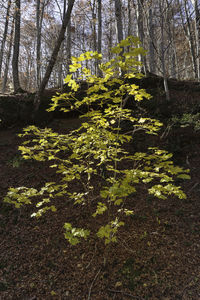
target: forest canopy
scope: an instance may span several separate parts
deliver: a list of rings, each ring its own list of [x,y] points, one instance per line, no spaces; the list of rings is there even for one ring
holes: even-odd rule
[[[0,0],[1,15],[0,22],[1,26],[0,35],[0,74],[2,91],[35,91],[39,89],[51,62],[51,67],[48,71],[48,77],[42,87],[62,87],[64,78],[68,75],[72,56],[77,57],[83,52],[90,51],[97,51],[102,54],[104,62],[112,58],[114,54],[109,50],[118,42],[130,35],[138,36],[142,43],[142,47],[148,51],[146,57],[138,55],[138,59],[143,62],[143,72],[148,71],[164,77],[166,93],[169,93],[166,79],[170,77],[178,79],[191,79],[199,80],[200,76],[199,51],[200,40],[199,11],[199,2],[195,0],[155,0],[151,1],[135,0],[75,0],[66,1],[39,0],[35,1],[13,0],[4,1]],[[88,63],[93,74],[98,73],[97,61]],[[60,35],[62,29],[64,36]],[[66,27],[66,33],[62,26]]]

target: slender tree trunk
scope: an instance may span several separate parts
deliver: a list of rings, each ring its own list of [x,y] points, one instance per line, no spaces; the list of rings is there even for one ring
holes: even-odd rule
[[[98,0],[98,34],[97,49],[98,53],[101,53],[102,49],[102,0]],[[102,76],[102,73],[98,66],[98,76]]]
[[[185,32],[186,37],[188,40],[191,54],[192,64],[194,76],[194,78],[198,78],[198,75],[196,61],[195,52],[194,41],[192,33],[191,25],[189,16],[188,11],[186,0],[183,0],[184,7],[186,20],[186,27],[185,24],[185,19],[183,15],[182,11],[180,11],[183,28]]]
[[[61,45],[60,56],[58,75],[58,85],[62,90],[63,88],[63,68],[64,52],[64,40]],[[66,13],[66,0],[64,0],[63,7],[63,12],[62,21],[63,21],[65,13]],[[67,34],[69,29],[70,24],[70,20],[67,26]],[[68,61],[67,64],[68,66]]]
[[[71,63],[71,20],[70,18],[67,28],[67,33],[66,44],[67,44],[66,48],[67,64],[67,73],[69,73],[69,67]]]
[[[154,47],[154,43],[155,39],[154,32],[155,31],[154,28],[155,27],[153,21],[153,16],[152,9],[150,6],[149,11],[148,17],[149,27],[149,70],[151,73],[155,73],[156,71],[155,51]]]
[[[37,89],[39,89],[41,77],[40,76],[40,56],[41,40],[40,23],[40,0],[37,0],[36,7],[36,21],[37,37],[36,54],[36,81]]]
[[[37,0],[36,9],[36,25],[37,33],[36,56],[36,66],[37,64],[36,71],[36,80],[37,88],[38,90],[41,82],[41,38],[42,26],[44,11],[45,6],[45,2],[41,2],[41,0]]]
[[[4,93],[6,89],[6,87],[8,75],[9,66],[10,62],[12,47],[13,40],[14,26],[14,19],[13,17],[12,24],[10,35],[9,46],[6,59],[4,74],[2,89],[2,93]]]
[[[195,28],[196,46],[196,60],[197,70],[198,80],[200,80],[200,4],[199,0],[192,0],[195,12]]]
[[[91,26],[93,38],[93,51],[97,51],[97,42],[96,25],[96,2],[97,1],[93,0],[93,2],[92,4],[90,0],[90,5],[92,16],[92,21]],[[97,74],[98,66],[98,61],[99,60],[95,59],[95,64],[94,73]]]
[[[109,21],[108,25],[109,29],[108,38],[108,59],[110,60],[112,58],[112,54],[110,50],[113,46],[113,30],[112,15],[111,10],[109,10],[110,14],[109,17]],[[109,0],[109,7],[112,7],[112,0]]]
[[[13,55],[12,64],[13,81],[14,89],[14,93],[22,92],[23,91],[21,88],[19,78],[19,58],[20,40],[20,27],[21,15],[20,8],[21,4],[21,0],[15,0],[15,12],[14,16],[15,20],[14,41]]]
[[[39,107],[40,103],[40,99],[48,82],[52,71],[56,61],[60,47],[64,39],[65,32],[70,19],[71,14],[72,10],[75,0],[69,0],[67,12],[65,14],[62,25],[60,30],[59,35],[54,48],[49,62],[43,79],[41,83],[38,91],[36,94],[34,102],[35,107],[35,111],[37,111]]]
[[[101,53],[102,49],[102,0],[98,0],[98,38],[97,49],[98,53]]]
[[[169,55],[169,59],[170,75],[172,78],[176,78],[176,72],[177,74],[176,69],[177,65],[176,52],[176,47],[174,39],[174,24],[172,24],[172,29],[171,26],[171,25],[169,22],[168,24],[168,31],[169,41],[171,42],[170,53],[172,55]]]
[[[160,23],[161,29],[160,27],[161,33],[161,41],[160,48],[161,56],[160,54],[161,59],[161,63],[163,76],[164,80],[164,87],[166,95],[166,100],[169,101],[170,101],[169,87],[168,86],[166,70],[165,57],[165,45],[164,28],[164,15],[166,12],[163,1],[162,0],[162,4],[160,1],[160,5],[161,19]]]
[[[132,23],[131,20],[131,0],[128,0],[128,36],[132,35],[131,34]]]
[[[116,25],[117,36],[118,44],[122,39],[123,41],[123,32],[122,15],[122,7],[121,0],[115,0],[115,9]]]
[[[143,0],[137,0],[137,22],[138,32],[138,36],[142,44],[142,47],[144,44],[144,32],[143,15]],[[141,69],[142,72],[146,73],[147,69],[146,63],[146,59],[143,55],[143,58],[140,54],[138,58],[139,60],[139,61],[143,63],[143,67]]]
[[[4,51],[7,35],[8,30],[8,26],[10,14],[11,0],[8,0],[6,15],[4,30],[3,37],[1,44],[0,55],[0,79],[1,77],[2,70],[2,66]]]

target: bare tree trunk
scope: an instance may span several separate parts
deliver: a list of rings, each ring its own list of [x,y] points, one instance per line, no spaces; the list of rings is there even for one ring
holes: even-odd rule
[[[195,28],[196,46],[196,60],[197,70],[198,80],[200,80],[200,5],[199,0],[193,0],[192,2],[194,7],[195,13]]]
[[[98,53],[101,53],[102,49],[102,0],[98,0],[98,34],[97,49]],[[102,73],[98,66],[98,76],[102,76]]]
[[[160,54],[161,59],[161,63],[163,76],[164,80],[164,87],[166,95],[166,100],[169,101],[170,101],[169,87],[168,86],[166,70],[165,57],[165,50],[166,52],[165,45],[164,28],[164,16],[166,12],[164,3],[163,1],[159,3],[160,7],[161,19],[160,24],[161,28],[161,41],[160,48],[161,56]]]
[[[67,27],[67,33],[66,44],[67,44],[66,48],[67,64],[67,73],[69,73],[69,66],[71,63],[71,21],[70,19]]]
[[[171,9],[170,4],[172,3],[168,0],[166,0],[166,10],[170,12],[168,13],[167,11],[167,15],[166,20],[167,21],[168,19],[172,21],[171,22],[166,22],[166,25],[166,30],[168,27],[168,30],[167,30],[169,42],[168,43],[168,56],[169,60],[168,63],[169,67],[168,68],[170,76],[170,77],[175,78],[176,76],[176,69],[177,65],[176,54],[176,46],[174,38],[175,34],[174,33],[175,24],[174,23],[174,15],[175,15],[173,6]],[[168,18],[169,14],[171,16]]]
[[[188,40],[190,49],[192,62],[194,77],[197,78],[198,78],[198,75],[196,61],[195,52],[194,41],[193,37],[192,32],[189,15],[188,12],[187,4],[187,0],[184,0],[183,3],[184,3],[184,7],[186,20],[186,27],[185,24],[184,17],[182,13],[182,11],[180,11],[181,15],[182,22],[183,28],[185,32],[185,34]]]
[[[155,73],[156,71],[155,51],[154,46],[154,42],[155,38],[154,33],[155,30],[154,29],[153,16],[152,9],[150,6],[148,14],[149,32],[149,70],[151,73]]]
[[[15,20],[14,42],[13,54],[12,65],[13,81],[14,89],[14,93],[23,92],[23,91],[21,88],[19,80],[19,57],[20,39],[20,27],[21,15],[20,8],[21,4],[21,0],[15,0],[15,12],[14,16]]]
[[[171,30],[171,26],[170,23],[168,23],[169,29],[168,35],[169,37],[169,41],[171,42],[170,53],[171,51],[170,60],[170,75],[172,78],[176,78],[177,68],[177,60],[176,49],[176,45],[174,39],[174,23],[172,26],[173,26]]]
[[[92,27],[93,43],[93,51],[97,51],[97,42],[96,25],[96,15],[95,10],[96,6],[96,2],[97,1],[93,0],[93,2],[92,4],[90,0],[90,5],[92,16],[92,24],[91,28]],[[98,66],[98,62],[96,58],[95,61],[95,68],[94,73],[97,74]]]
[[[40,0],[37,0],[36,7],[36,21],[37,37],[36,54],[36,84],[38,90],[39,88],[41,79],[40,68],[40,54],[41,42],[40,19]]]
[[[132,35],[131,34],[132,23],[131,20],[131,0],[128,0],[128,36]]]
[[[117,36],[118,44],[122,39],[123,41],[123,32],[122,15],[122,7],[121,0],[115,0],[115,9],[116,25]]]
[[[65,14],[61,28],[59,34],[57,41],[56,41],[54,49],[47,67],[46,72],[43,79],[41,83],[38,91],[36,94],[34,102],[35,107],[35,111],[37,111],[39,107],[40,103],[40,99],[42,95],[50,77],[52,71],[55,64],[60,47],[64,39],[65,32],[70,19],[71,14],[72,10],[75,0],[69,0],[67,12]]]
[[[41,2],[41,0],[37,0],[36,9],[36,21],[37,37],[36,54],[36,66],[37,64],[36,71],[37,71],[36,78],[37,89],[39,89],[39,88],[41,81],[41,35],[43,18],[45,5],[45,1]]]
[[[58,75],[58,85],[62,90],[63,88],[63,65],[62,63],[64,59],[64,40],[61,45],[60,56]],[[63,7],[63,12],[62,21],[63,21],[65,13],[66,13],[66,0],[64,0]],[[71,29],[70,22],[70,20],[67,26],[67,38],[68,36],[69,30]],[[68,66],[68,58],[67,60],[67,68]],[[68,39],[67,42],[68,44]],[[68,69],[69,71],[69,68]]]
[[[143,0],[137,0],[137,22],[138,32],[138,36],[142,44],[142,47],[144,44],[144,34],[143,17]],[[146,58],[139,55],[138,57],[139,61],[143,63],[143,67],[141,69],[142,72],[146,73],[147,69],[146,62]]]
[[[112,54],[110,50],[113,46],[113,30],[112,15],[111,10],[108,11],[110,12],[109,19],[109,24],[108,22],[109,31],[107,36],[108,40],[108,59],[110,60],[112,58]],[[112,0],[109,0],[109,7],[113,6],[112,5]]]
[[[98,53],[101,53],[102,43],[102,0],[98,0],[98,38],[97,49]]]
[[[6,59],[5,68],[3,82],[2,89],[2,93],[4,93],[6,89],[7,80],[8,76],[9,65],[10,63],[11,53],[13,40],[14,26],[14,19],[13,17],[12,24],[10,35],[9,46]]]
[[[4,30],[3,37],[1,44],[0,55],[0,79],[1,77],[2,70],[2,66],[4,51],[6,39],[7,38],[8,26],[10,14],[11,0],[8,0],[6,15]]]

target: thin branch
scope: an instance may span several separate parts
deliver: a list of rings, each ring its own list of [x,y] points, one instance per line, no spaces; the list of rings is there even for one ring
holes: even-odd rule
[[[95,249],[91,259],[89,263],[87,264],[86,269],[89,267],[95,255],[97,248],[97,243],[95,243]]]
[[[95,276],[93,280],[89,289],[88,297],[87,300],[91,300],[90,299],[92,288],[94,284],[94,283],[96,280],[101,270],[101,267]]]

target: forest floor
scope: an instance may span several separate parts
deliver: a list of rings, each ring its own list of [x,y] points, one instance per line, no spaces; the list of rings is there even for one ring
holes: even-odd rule
[[[3,199],[9,187],[27,186],[38,187],[48,181],[55,181],[55,175],[53,169],[49,169],[47,164],[22,159],[18,150],[21,140],[17,135],[22,131],[22,127],[14,127],[9,129],[0,131],[0,271],[0,299],[27,300],[41,299],[100,300],[118,299],[157,300],[200,300],[200,294],[200,134],[200,130],[196,132],[190,127],[176,129],[161,143],[163,148],[167,148],[174,153],[174,159],[176,163],[191,170],[191,180],[182,181],[181,185],[187,196],[187,200],[180,200],[173,197],[163,200],[147,197],[141,188],[138,194],[130,200],[130,205],[135,211],[134,216],[127,218],[127,223],[120,231],[118,243],[112,244],[106,251],[102,241],[94,238],[89,241],[85,241],[75,246],[71,246],[65,239],[63,233],[63,223],[79,219],[79,225],[86,227],[91,217],[83,210],[75,208],[73,204],[64,199],[57,201],[56,205],[58,209],[56,213],[48,213],[41,218],[37,219],[29,217],[33,211],[32,205],[17,209],[10,205],[3,203]],[[52,123],[52,127],[56,130],[72,129],[77,121],[73,120],[57,120]],[[98,223],[94,217],[91,225],[97,229]],[[105,255],[107,259],[105,266],[102,261]],[[76,190],[76,186],[72,187]]]

